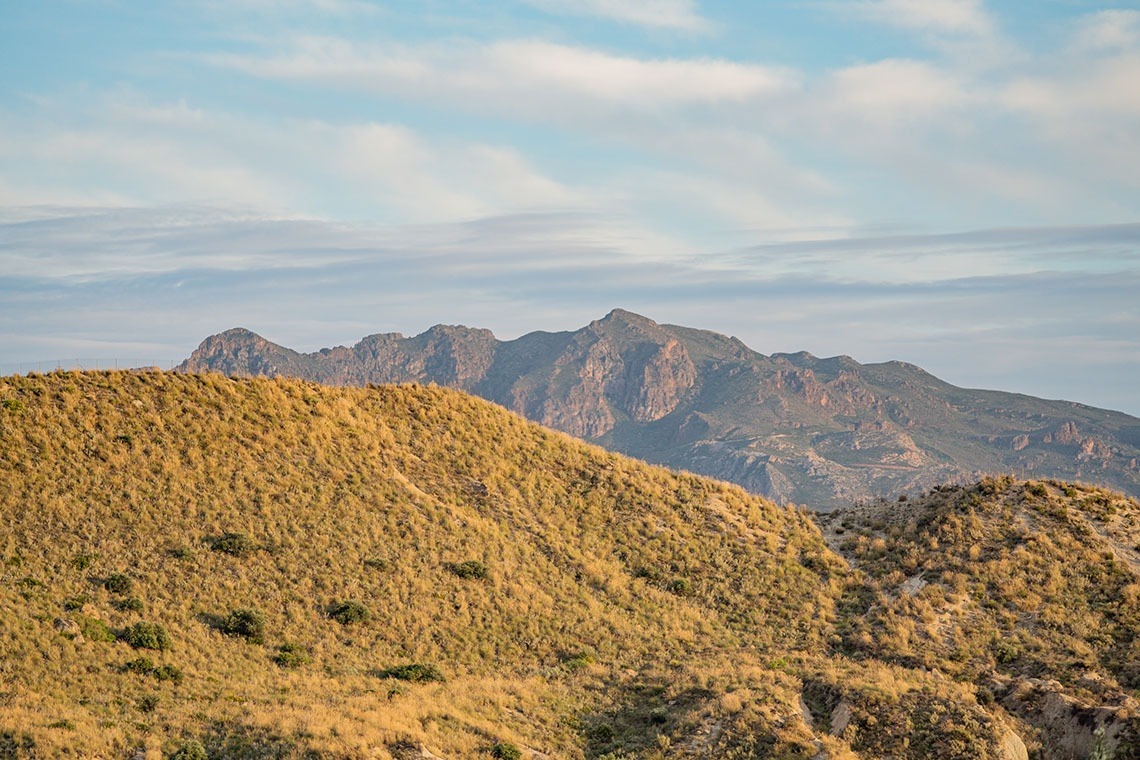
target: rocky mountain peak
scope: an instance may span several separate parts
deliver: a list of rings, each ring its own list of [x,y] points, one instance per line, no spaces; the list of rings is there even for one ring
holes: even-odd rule
[[[662,324],[620,308],[574,332],[534,333],[502,343],[487,329],[439,324],[411,338],[395,333],[371,335],[353,346],[300,355],[239,327],[209,338],[177,369],[188,372],[218,371],[233,375],[290,375],[335,385],[429,381],[475,393],[548,426],[654,462],[734,481],[774,499],[831,507],[898,492],[915,492],[948,482],[966,482],[985,472],[1009,472],[1040,477],[1087,480],[1135,494],[1140,492],[1140,420],[1122,414],[1019,395],[958,389],[903,361],[864,365],[847,356],[820,358],[806,352],[763,355],[718,333]]]

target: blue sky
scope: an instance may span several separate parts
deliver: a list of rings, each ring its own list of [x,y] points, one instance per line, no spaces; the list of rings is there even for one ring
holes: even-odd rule
[[[1132,3],[952,0],[816,0],[748,3],[723,0],[519,0],[515,2],[324,0],[212,0],[144,3],[109,0],[46,0],[7,6],[0,38],[0,372],[23,371],[39,362],[177,361],[208,335],[238,324],[301,350],[353,342],[374,331],[414,333],[440,322],[488,327],[505,339],[533,330],[574,329],[620,305],[655,319],[735,334],[759,352],[846,353],[863,362],[906,359],[958,385],[1017,391],[1140,412],[1140,10]]]

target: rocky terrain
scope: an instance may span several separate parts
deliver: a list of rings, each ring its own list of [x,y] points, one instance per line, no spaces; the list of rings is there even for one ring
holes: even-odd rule
[[[368,336],[355,345],[299,354],[239,328],[207,338],[177,370],[184,372],[214,371],[236,376],[292,376],[332,385],[404,382],[436,383],[477,394],[550,427],[648,461],[728,480],[777,501],[802,503],[825,509],[887,495],[919,492],[942,483],[971,482],[987,472],[1086,481],[1140,495],[1140,418],[1069,402],[1044,400],[1012,393],[962,389],[943,382],[915,366],[897,362],[863,365],[846,356],[821,359],[806,353],[762,355],[737,340],[711,332],[660,324],[618,309],[575,332],[529,334],[512,341],[499,341],[487,330],[440,325],[412,338],[390,333]]]

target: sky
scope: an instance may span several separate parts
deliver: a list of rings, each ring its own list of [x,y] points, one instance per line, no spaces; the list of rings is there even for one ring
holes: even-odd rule
[[[913,362],[952,384],[1058,398],[1140,414],[1140,5],[1086,0],[514,0],[150,0],[43,0],[7,4],[0,36],[0,374],[63,366],[171,366],[207,336],[239,325],[299,351],[349,344],[376,332],[418,333],[438,323],[490,328],[503,340],[536,330],[574,330],[620,306],[656,320],[733,334],[761,353],[794,352]]]

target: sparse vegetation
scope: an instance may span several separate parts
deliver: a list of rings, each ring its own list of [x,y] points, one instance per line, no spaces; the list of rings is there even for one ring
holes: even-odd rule
[[[102,584],[105,589],[111,593],[120,595],[124,595],[129,593],[133,587],[133,580],[127,575],[123,573],[113,573],[105,578]]]
[[[255,551],[258,547],[255,541],[244,532],[229,532],[210,539],[209,544],[211,550],[237,557],[245,556]]]
[[[228,635],[243,638],[251,643],[259,644],[264,643],[266,628],[266,619],[264,614],[258,610],[247,608],[242,608],[231,611],[219,621],[219,630]]]
[[[1011,727],[1037,752],[1045,743],[1013,699],[1030,679],[1058,682],[1066,697],[1106,703],[1135,686],[1137,580],[1127,552],[1140,541],[1140,509],[1128,499],[1074,484],[1071,493],[1049,481],[1043,498],[1001,479],[890,504],[914,520],[842,518],[855,571],[829,549],[807,514],[753,497],[734,487],[642,465],[535,426],[484,402],[439,388],[328,389],[304,383],[123,372],[0,378],[0,395],[34,399],[20,415],[0,416],[0,555],[6,580],[1,582],[0,741],[40,756],[128,756],[142,746],[170,757],[257,757],[394,755],[423,746],[444,757],[478,757],[530,745],[553,757],[675,758],[698,750],[709,757],[813,757],[819,741],[830,756],[984,758]],[[486,581],[454,575],[447,560],[479,562]],[[132,579],[126,593],[103,588],[115,571]],[[237,556],[214,545],[233,534],[245,536]],[[849,730],[831,735],[831,715],[850,713]]]
[[[298,644],[286,642],[278,646],[276,654],[272,658],[273,662],[279,666],[285,668],[296,668],[311,662],[311,657],[309,651],[304,647]]]
[[[449,564],[448,569],[455,575],[460,578],[470,580],[486,580],[489,576],[489,572],[486,566],[481,562],[477,560],[469,560],[461,562]]]
[[[165,628],[155,623],[140,621],[128,627],[121,632],[118,637],[135,649],[146,649],[162,651],[170,649],[172,644],[170,637]]]
[[[342,625],[349,625],[366,622],[371,619],[371,613],[362,603],[352,600],[347,600],[334,603],[328,608],[328,616]]]
[[[522,752],[517,746],[510,742],[501,741],[495,743],[491,749],[491,756],[500,760],[521,760],[522,756]]]
[[[438,667],[432,664],[414,663],[390,667],[378,672],[379,678],[388,678],[415,683],[442,682],[446,680]]]

